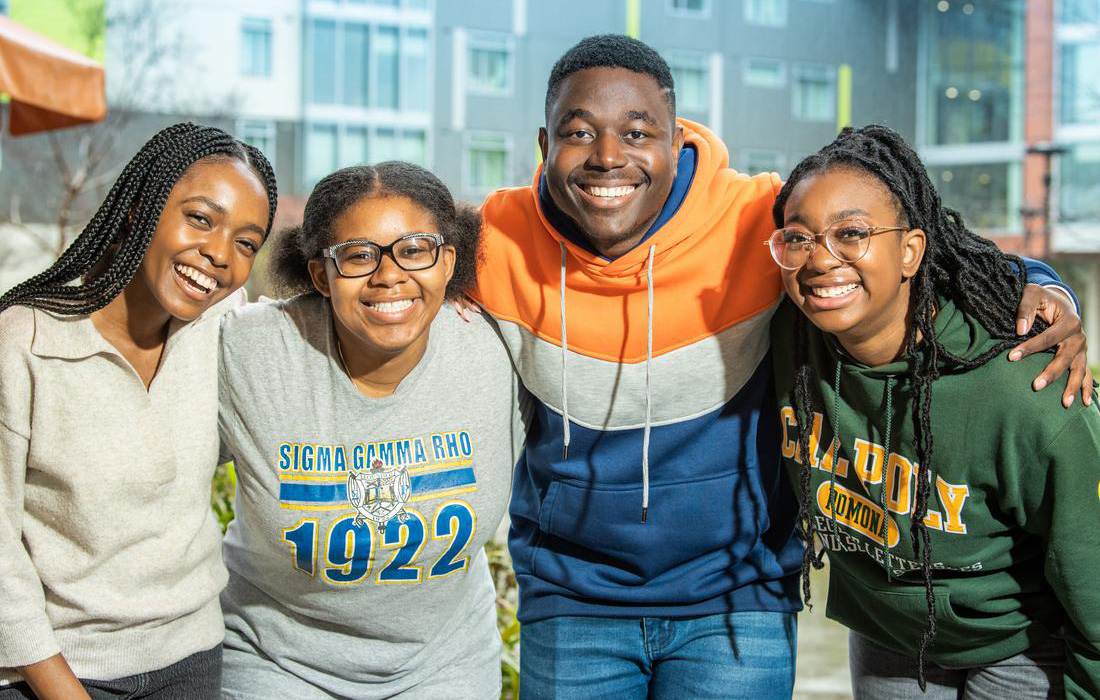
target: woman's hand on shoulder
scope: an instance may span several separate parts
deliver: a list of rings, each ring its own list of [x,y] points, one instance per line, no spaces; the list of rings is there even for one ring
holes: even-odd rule
[[[1017,333],[1022,336],[1027,334],[1032,327],[1036,318],[1041,318],[1050,325],[1041,333],[1021,343],[1009,353],[1009,360],[1015,361],[1032,354],[1057,346],[1057,350],[1053,358],[1032,383],[1033,390],[1039,391],[1051,384],[1068,370],[1069,376],[1063,393],[1062,402],[1065,407],[1071,407],[1079,390],[1085,406],[1092,404],[1093,376],[1087,360],[1087,341],[1080,318],[1071,299],[1063,291],[1033,284],[1026,284],[1017,315]]]

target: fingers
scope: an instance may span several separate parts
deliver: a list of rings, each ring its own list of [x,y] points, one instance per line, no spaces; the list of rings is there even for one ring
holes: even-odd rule
[[[1059,355],[1070,344],[1074,353],[1084,352],[1085,341],[1080,318],[1075,315],[1068,315],[1062,314],[1045,330],[1038,335],[1025,341],[1012,350],[1009,355],[1009,361],[1015,361],[1032,354],[1043,351],[1060,344]]]
[[[1026,335],[1032,326],[1040,306],[1043,302],[1045,290],[1038,285],[1030,283],[1025,286],[1017,312],[1016,331],[1018,335]]]
[[[1062,403],[1064,407],[1069,408],[1073,403],[1079,390],[1082,392],[1082,401],[1084,402],[1086,398],[1083,385],[1085,376],[1088,372],[1088,367],[1086,362],[1082,361],[1079,357],[1075,357],[1070,366],[1070,371],[1066,386],[1063,392]],[[1091,381],[1088,394],[1091,395]]]
[[[1033,382],[1032,386],[1035,391],[1039,391],[1052,384],[1055,379],[1059,377],[1069,369],[1074,359],[1075,353],[1067,349],[1064,343],[1051,360]]]
[[[1094,376],[1090,366],[1086,361],[1085,368],[1084,377],[1081,384],[1081,394],[1083,402],[1085,406],[1092,406],[1092,400],[1094,380]]]

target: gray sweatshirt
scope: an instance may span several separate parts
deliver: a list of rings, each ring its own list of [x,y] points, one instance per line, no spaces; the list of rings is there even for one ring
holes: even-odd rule
[[[362,698],[407,697],[487,698],[500,696],[499,639],[495,623],[495,593],[483,547],[506,510],[512,469],[523,443],[519,385],[497,333],[482,317],[467,325],[445,307],[432,324],[426,354],[391,397],[369,398],[358,391],[342,369],[336,349],[329,302],[316,294],[288,300],[253,304],[227,316],[223,326],[219,423],[223,440],[236,465],[238,478],[236,519],[229,527],[224,548],[231,581],[222,598],[230,640],[238,635],[283,670],[338,696]]]

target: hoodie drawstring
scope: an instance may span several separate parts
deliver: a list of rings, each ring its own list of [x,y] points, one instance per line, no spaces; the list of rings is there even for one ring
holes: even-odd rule
[[[654,305],[653,268],[656,245],[650,245],[647,263],[647,345],[645,387],[645,419],[643,433],[643,445],[642,466],[643,488],[641,523],[646,524],[649,504],[649,458],[652,410],[651,369],[653,350],[653,327]],[[568,349],[566,315],[566,278],[567,250],[564,243],[560,243],[561,252],[560,301],[562,363],[561,367],[562,383],[563,450],[562,459],[567,460],[570,441],[570,422],[568,410],[568,376],[567,367]]]
[[[892,423],[893,412],[892,399],[894,377],[887,376],[885,385],[886,421],[884,441],[884,461],[882,477],[882,491],[880,500],[883,516],[883,530],[882,535],[886,557],[886,564],[887,582],[893,581],[891,572],[892,566],[891,554],[888,536],[890,519],[887,507],[887,475],[886,471],[889,467],[889,457],[891,453]]]
[[[564,242],[560,243],[561,251],[560,306],[562,349],[562,363],[561,367],[562,383],[563,448],[562,457],[563,461],[568,459],[568,450],[570,442],[570,421],[568,411],[567,361],[568,351],[566,315],[566,274],[567,252]]]
[[[656,245],[650,245],[647,266],[647,347],[645,383],[645,421],[643,433],[643,450],[642,461],[643,483],[643,497],[641,523],[646,524],[649,502],[649,456],[651,425],[651,368],[653,348],[653,318],[654,312],[653,265]]]

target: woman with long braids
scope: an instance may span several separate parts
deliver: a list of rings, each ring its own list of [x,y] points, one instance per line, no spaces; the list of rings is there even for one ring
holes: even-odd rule
[[[445,185],[429,171],[405,162],[344,168],[320,180],[307,200],[303,224],[277,238],[272,273],[292,299],[252,304],[226,315],[222,335],[220,428],[239,475],[235,518],[226,535],[225,555],[231,578],[222,599],[226,620],[224,695],[233,699],[388,698],[486,700],[500,697],[500,638],[496,628],[495,591],[483,545],[495,533],[506,507],[512,471],[523,442],[519,384],[496,330],[480,315],[467,324],[443,304],[474,284],[480,219],[475,212],[456,205]]]
[[[259,151],[212,127],[180,123],[156,134],[129,162],[88,225],[52,267],[0,296],[0,602],[0,698],[215,698],[220,691],[222,624],[218,595],[226,580],[218,525],[209,507],[210,482],[220,449],[216,423],[218,314],[233,304],[272,223],[277,195],[272,168]]]
[[[959,212],[944,207],[916,153],[890,128],[845,129],[833,143],[798,164],[778,196],[773,212],[777,228],[769,243],[789,297],[772,325],[783,456],[795,480],[803,535],[830,554],[829,617],[850,627],[850,663],[856,698],[1100,697],[1100,513],[1100,414],[1094,404],[1063,408],[1057,393],[1026,388],[1042,358],[1005,361],[1016,337],[1016,309],[1026,280],[1021,261],[968,230]],[[809,568],[821,565],[821,553],[810,546],[803,565],[804,595],[809,600]]]

